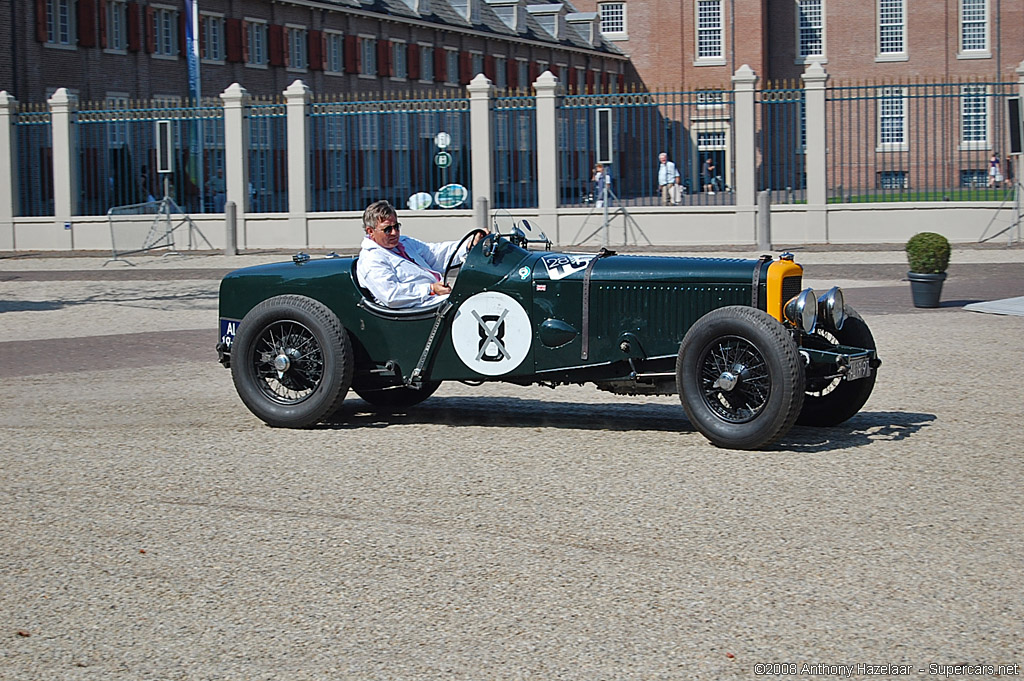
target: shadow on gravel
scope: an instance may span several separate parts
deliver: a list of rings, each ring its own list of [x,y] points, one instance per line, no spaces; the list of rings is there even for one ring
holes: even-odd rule
[[[389,411],[375,408],[360,399],[347,399],[341,410],[320,427],[328,429],[384,428],[393,425],[440,424],[458,427],[491,426],[522,428],[561,428],[583,430],[676,432],[691,433],[695,431],[679,405],[553,402],[518,398],[432,397],[428,401],[408,409]],[[844,424],[829,428],[795,427],[777,443],[765,451],[791,451],[813,453],[830,452],[883,441],[898,441],[911,437],[936,419],[933,414],[883,411],[862,411]]]
[[[49,311],[62,309],[66,306],[63,303],[55,301],[16,301],[0,300],[0,313],[7,312],[40,311]]]
[[[813,453],[830,452],[885,441],[899,441],[911,437],[937,419],[934,414],[882,411],[862,411],[848,421],[838,426],[827,428],[816,428],[796,426],[768,451],[780,450]]]

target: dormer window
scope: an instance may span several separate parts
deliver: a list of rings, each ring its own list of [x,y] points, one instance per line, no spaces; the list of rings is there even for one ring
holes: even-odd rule
[[[405,3],[410,9],[419,14],[424,14],[429,13],[429,0],[404,0]]]
[[[521,12],[519,0],[485,0],[490,8],[501,21],[509,28],[514,31],[518,31],[520,24],[520,16]]]
[[[555,39],[561,39],[561,25],[564,8],[563,4],[546,4],[542,5],[527,5],[526,9],[537,21],[544,30]]]
[[[584,13],[577,12],[566,15],[565,20],[589,46],[594,47],[598,40],[598,15],[596,12]]]
[[[474,5],[477,0],[448,0],[453,9],[464,19],[472,23],[475,19]]]

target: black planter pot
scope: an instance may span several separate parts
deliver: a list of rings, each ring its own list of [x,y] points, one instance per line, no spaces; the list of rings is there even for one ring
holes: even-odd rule
[[[935,273],[924,273],[908,272],[914,306],[921,308],[937,308],[939,304],[943,283],[947,277],[947,272]]]

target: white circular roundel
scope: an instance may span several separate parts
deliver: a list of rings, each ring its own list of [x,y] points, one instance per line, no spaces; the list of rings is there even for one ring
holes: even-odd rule
[[[497,292],[483,292],[470,297],[458,309],[452,323],[452,339],[456,352],[465,365],[478,373],[491,376],[506,374],[518,367],[529,354],[533,335],[528,314],[516,300],[505,294]]]

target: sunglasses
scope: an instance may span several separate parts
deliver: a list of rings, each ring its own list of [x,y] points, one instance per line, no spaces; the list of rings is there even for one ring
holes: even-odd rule
[[[394,231],[401,231],[401,223],[399,222],[392,225],[382,227],[378,227],[379,230],[386,234],[390,234]]]

